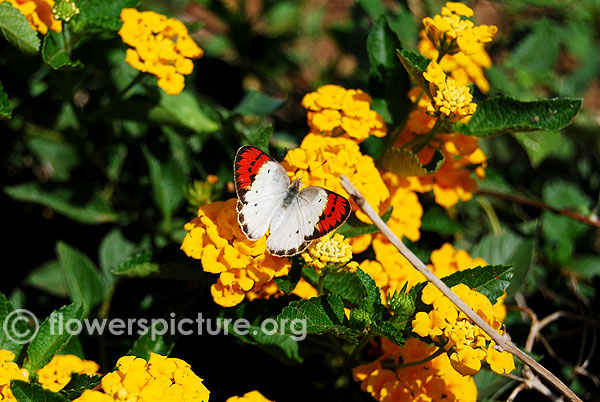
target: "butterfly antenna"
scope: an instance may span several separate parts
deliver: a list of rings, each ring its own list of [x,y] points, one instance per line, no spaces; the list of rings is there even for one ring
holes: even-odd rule
[[[325,160],[319,165],[315,168],[311,170],[310,166],[306,169],[306,173],[310,174],[317,170],[327,163],[328,161],[329,160]]]

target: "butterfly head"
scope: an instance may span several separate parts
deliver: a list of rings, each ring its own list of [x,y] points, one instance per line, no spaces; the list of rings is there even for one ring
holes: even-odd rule
[[[290,188],[292,188],[297,191],[299,191],[302,186],[302,183],[301,178],[297,178],[293,180],[290,185]]]

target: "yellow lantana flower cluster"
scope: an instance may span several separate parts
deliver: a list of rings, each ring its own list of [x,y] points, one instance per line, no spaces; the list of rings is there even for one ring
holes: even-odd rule
[[[6,350],[0,350],[0,401],[15,402],[17,401],[10,388],[10,384],[11,380],[29,381],[29,374],[28,370],[20,368],[17,363],[13,362],[15,355],[13,352]]]
[[[150,360],[129,356],[121,357],[116,364],[117,370],[107,374],[102,378],[100,386],[103,392],[95,390],[87,390],[74,401],[81,402],[127,401],[148,402],[181,402],[186,401],[207,402],[209,398],[209,391],[203,384],[201,379],[191,370],[191,366],[183,360],[151,353]]]
[[[48,30],[49,29],[56,32],[62,32],[62,22],[54,18],[52,10],[56,1],[52,0],[7,0],[24,15],[33,29],[45,36]]]
[[[292,293],[293,294],[303,299],[309,299],[313,297],[318,297],[318,290],[314,287],[303,278],[301,277],[294,290]]]
[[[419,240],[423,208],[415,191],[419,187],[417,178],[412,178],[402,177],[392,172],[382,172],[381,175],[390,193],[390,197],[385,200],[379,207],[379,216],[383,215],[392,207],[392,213],[390,218],[387,222],[388,227],[400,238],[405,237],[414,242]],[[378,242],[387,242],[386,237],[380,233],[375,234],[366,234],[349,239],[353,248],[353,252],[358,254],[366,250],[372,243],[374,239],[378,239]]]
[[[374,209],[378,210],[381,203],[389,197],[389,192],[373,160],[370,156],[362,154],[357,143],[344,137],[332,137],[309,133],[304,138],[299,147],[289,151],[282,164],[291,176],[301,169],[310,173],[302,178],[305,186],[320,186],[335,192],[345,197],[350,198],[340,182],[340,175],[344,174],[359,190]],[[368,217],[359,209],[357,205],[351,202],[352,208],[356,215],[361,221],[370,223]]]
[[[308,110],[307,119],[312,133],[334,136],[344,135],[358,142],[362,142],[370,135],[381,137],[385,136],[387,131],[382,117],[375,111],[371,109],[371,97],[360,89],[348,89],[335,85],[325,85],[312,92],[305,95],[302,100],[302,106]]]
[[[50,362],[41,369],[37,371],[38,381],[43,387],[52,391],[57,392],[64,388],[64,386],[68,384],[71,379],[71,373],[93,375],[97,374],[100,367],[96,362],[88,360],[83,360],[74,355],[55,355]]]
[[[423,190],[432,189],[436,203],[446,208],[452,207],[459,201],[469,201],[477,187],[477,182],[473,176],[481,180],[485,178],[485,168],[487,164],[487,159],[482,149],[477,146],[478,138],[459,134],[446,134],[439,136],[443,143],[442,149],[445,159],[441,167],[432,175],[419,178]]]
[[[428,192],[433,190],[436,203],[446,208],[450,208],[460,201],[469,201],[478,185],[473,175],[481,181],[485,176],[485,168],[487,164],[487,157],[478,145],[478,138],[460,134],[437,134],[417,155],[420,161],[424,165],[430,162],[437,147],[441,149],[445,158],[441,167],[432,174],[420,177],[410,177],[406,178],[410,184],[410,189],[419,192]],[[412,101],[418,101],[417,108],[409,114],[409,119],[405,128],[400,134],[395,144],[396,147],[401,147],[414,141],[431,130],[436,120],[425,112],[429,99],[420,88],[415,88],[408,94]]]
[[[329,264],[338,267],[346,266],[349,269],[355,268],[359,265],[354,262],[350,263],[352,256],[352,246],[347,238],[346,240],[343,235],[337,233],[333,234],[331,233],[312,243],[302,255],[302,257],[306,263],[314,267],[318,273]]]
[[[441,15],[437,15],[432,18],[428,17],[423,19],[426,34],[438,51],[448,54],[454,54],[460,51],[467,55],[478,53],[483,48],[483,44],[491,41],[493,36],[497,31],[497,27],[485,25],[476,26],[471,20],[467,19],[473,16],[473,10],[461,3],[455,2],[449,2],[441,9]]]
[[[242,396],[234,396],[227,399],[226,402],[274,402],[264,397],[260,392],[256,391],[252,391],[247,393]]]
[[[394,233],[400,238],[405,237],[414,242],[420,239],[420,233],[421,221],[423,214],[423,209],[414,190],[414,185],[412,181],[391,172],[386,172],[381,174],[391,195],[380,207],[379,212],[381,216],[384,213],[391,207],[393,208],[391,216],[387,224]],[[377,236],[383,238],[383,235],[378,233]]]
[[[466,85],[473,83],[479,87],[483,93],[488,93],[490,86],[483,73],[483,69],[491,67],[492,63],[490,58],[484,48],[484,44],[490,42],[498,27],[484,25],[476,26],[469,20],[461,17],[472,17],[473,12],[470,8],[460,3],[449,2],[442,9],[441,15],[437,15],[432,18],[426,17],[423,22],[425,28],[420,34],[421,39],[418,45],[419,52],[425,57],[438,61],[442,69],[453,77],[458,85]],[[442,59],[438,60],[441,53]]]
[[[383,238],[375,237],[373,244],[376,260],[364,260],[359,267],[370,275],[380,289],[384,298],[396,291],[400,291],[406,283],[409,290],[416,284],[425,280],[424,276],[415,269],[397,250],[390,242]],[[449,243],[445,243],[441,248],[432,252],[430,258],[432,264],[428,264],[429,269],[439,277],[444,277],[461,270],[487,265],[486,261],[480,258],[473,258],[464,250],[456,249]]]
[[[428,64],[427,71],[423,73],[424,78],[430,83],[430,90],[433,98],[431,103],[427,107],[427,113],[433,116],[438,116],[451,123],[454,123],[460,120],[464,121],[474,113],[477,107],[476,103],[472,102],[473,98],[472,94],[467,86],[458,84],[452,77],[447,77],[437,62],[433,61]]]
[[[494,348],[495,344],[485,332],[475,325],[446,297],[430,282],[423,290],[421,300],[434,308],[428,313],[419,311],[412,322],[413,332],[423,337],[431,337],[436,343],[440,343],[448,353],[453,368],[463,375],[474,375],[480,370],[482,361],[488,361],[492,370],[501,374],[511,372],[515,368],[512,355],[507,352],[500,352]],[[498,332],[502,333],[501,322],[504,317],[496,317],[494,307],[487,297],[463,284],[459,284],[451,288],[457,296],[468,304],[472,309]],[[504,310],[496,310],[502,315]]]
[[[472,376],[463,376],[453,369],[447,354],[442,354],[432,359],[427,360],[431,356],[436,352],[436,347],[414,338],[408,339],[403,347],[396,345],[384,338],[378,338],[382,355],[373,362],[359,366],[353,369],[353,376],[356,381],[360,381],[361,389],[371,394],[374,399],[382,402],[445,401],[475,402],[477,397],[477,389]],[[419,364],[413,364],[424,360],[428,361]]]
[[[433,251],[430,256],[431,264],[426,265],[435,272],[438,277],[442,278],[450,275],[456,272],[471,268],[487,266],[489,264],[482,258],[478,257],[472,258],[467,251],[462,249],[456,249],[449,243],[445,243],[441,248]]]
[[[216,303],[224,307],[230,307],[239,304],[245,297],[247,292],[257,293],[275,277],[287,275],[291,266],[290,259],[275,257],[266,252],[266,237],[254,241],[248,240],[238,225],[236,207],[237,199],[232,198],[224,202],[215,202],[199,207],[198,216],[184,226],[188,232],[183,241],[181,248],[188,256],[197,259],[201,259],[204,271],[219,274],[218,282],[212,285],[211,293]]]
[[[185,85],[184,75],[190,75],[194,66],[192,60],[203,56],[203,51],[189,35],[186,27],[181,21],[150,11],[141,12],[132,8],[128,8],[121,11],[122,28],[118,32],[124,42],[134,48],[127,49],[125,61],[133,67],[143,72],[147,72],[154,75],[158,78],[158,86],[170,95],[177,95],[182,91]]]

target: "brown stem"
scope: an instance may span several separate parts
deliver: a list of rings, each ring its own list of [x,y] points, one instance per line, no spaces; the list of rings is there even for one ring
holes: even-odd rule
[[[562,209],[553,207],[541,201],[536,200],[517,195],[509,194],[481,189],[477,189],[475,194],[485,195],[525,205],[547,210],[560,215],[565,216],[600,229],[600,220],[592,219],[574,211],[564,208]]]
[[[401,241],[391,230],[373,209],[361,194],[345,175],[341,175],[341,183],[344,188],[352,197],[355,202],[371,220],[381,232],[411,264],[435,286],[465,314],[468,318],[482,329],[496,344],[502,350],[507,351],[521,360],[554,386],[559,391],[571,401],[581,401],[573,391],[571,390],[552,373],[512,343],[509,338],[500,334],[494,329],[477,314],[461,299],[439,278],[405,245]]]

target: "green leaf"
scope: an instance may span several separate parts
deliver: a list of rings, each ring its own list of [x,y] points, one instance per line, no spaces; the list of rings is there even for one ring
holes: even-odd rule
[[[264,300],[255,300],[251,303],[243,303],[231,308],[220,309],[216,317],[209,317],[215,319],[219,326],[219,332],[234,336],[242,342],[256,346],[275,357],[281,362],[288,365],[301,363],[303,359],[301,352],[301,347],[306,347],[306,342],[302,342],[305,338],[304,324],[300,321],[292,323],[287,327],[275,326],[277,322],[272,319],[290,302],[291,297],[282,296],[276,299]],[[212,324],[206,328],[216,327]]]
[[[279,328],[283,328],[286,333],[292,333],[291,324],[295,320],[305,320],[307,334],[319,334],[330,333],[338,337],[352,342],[356,342],[356,338],[351,329],[346,326],[346,321],[343,302],[341,296],[336,294],[329,294],[316,297],[310,299],[291,302],[277,317],[276,321],[280,323]]]
[[[283,277],[274,278],[274,281],[280,290],[287,294],[289,294],[293,292],[302,276],[302,261],[298,258],[294,258],[292,261],[292,265],[289,273],[287,276]]]
[[[353,305],[358,305],[360,302],[366,295],[364,288],[356,273],[344,271],[343,272],[329,273],[325,278],[323,287],[326,292],[334,293],[340,295],[344,300]],[[316,288],[319,278],[319,276],[314,269],[306,267],[302,271],[303,277],[312,285]]]
[[[501,397],[508,389],[514,387],[514,381],[505,376],[499,375],[489,370],[485,370],[481,369],[473,378],[477,386],[477,400],[481,402],[493,402],[504,399]]]
[[[16,312],[12,303],[8,300],[4,294],[0,293],[0,350],[4,349],[12,352],[18,357],[24,346],[26,340],[30,338],[37,329],[37,323],[33,322],[31,327],[29,324],[32,318]],[[13,324],[15,332],[13,334]]]
[[[588,214],[591,201],[589,196],[581,190],[577,184],[568,181],[558,180],[554,180],[545,183],[542,192],[542,200],[554,208],[567,208],[583,214]]]
[[[404,341],[404,336],[400,328],[390,321],[391,317],[387,309],[381,302],[381,291],[377,286],[374,280],[365,272],[358,268],[356,273],[364,290],[366,296],[361,299],[358,309],[352,309],[350,315],[350,320],[355,328],[361,331],[368,329],[372,334],[384,336],[396,344],[403,345]]]
[[[561,40],[548,40],[548,38],[557,38],[560,34],[560,25],[546,18],[544,18],[533,24],[531,33],[530,33],[514,47],[506,64],[511,68],[520,70],[524,69],[530,72],[535,77],[539,79],[553,69],[560,51]]]
[[[195,261],[191,260],[181,251],[177,245],[174,244],[163,248],[154,253],[148,249],[133,255],[127,259],[118,267],[111,270],[111,273],[117,276],[130,277],[148,277],[174,280],[193,281],[201,283],[210,279],[212,283],[212,278],[210,274],[203,272],[200,261]]]
[[[418,53],[411,51],[397,49],[397,56],[405,70],[407,71],[411,81],[415,83],[423,89],[427,95],[431,97],[428,81],[423,77],[423,73],[426,71],[431,60],[422,56]]]
[[[40,40],[35,30],[31,26],[22,13],[16,8],[12,6],[10,2],[6,1],[0,3],[0,31],[7,41],[24,53],[33,54],[38,53],[40,46]]]
[[[274,37],[281,37],[287,33],[296,32],[300,18],[300,14],[301,4],[296,1],[290,0],[281,0],[272,4],[269,8],[265,9],[261,17],[262,21],[266,22],[266,29],[265,33],[269,36]]]
[[[376,21],[370,30],[367,42],[367,51],[370,64],[370,74],[383,78],[382,73],[384,69],[393,69],[398,66],[398,60],[395,54],[397,49],[401,47],[399,40],[390,28],[384,15],[381,15]]]
[[[207,114],[208,105],[202,105],[194,95],[189,91],[184,90],[179,95],[169,95],[159,90],[160,96],[159,103],[147,110],[147,118],[152,122],[159,124],[164,124],[187,129],[198,134],[205,134],[212,133],[220,129],[220,123],[211,115]]]
[[[251,90],[245,94],[240,102],[232,111],[233,114],[261,116],[265,116],[273,114],[276,111],[283,105],[285,101],[280,99],[274,98],[257,91]]]
[[[569,268],[575,273],[588,280],[593,280],[595,277],[600,276],[600,256],[591,254],[589,255],[583,255],[579,256],[573,260],[572,264]]]
[[[359,280],[365,296],[360,299],[358,307],[351,310],[350,315],[351,326],[361,332],[368,329],[382,335],[385,335],[376,331],[376,327],[383,331],[385,328],[392,329],[385,323],[389,317],[387,313],[387,309],[381,302],[381,292],[372,278],[358,267],[356,274]],[[395,329],[389,334],[392,338],[396,338]]]
[[[42,48],[42,59],[47,65],[53,69],[70,69],[83,68],[83,64],[79,61],[73,61],[70,56],[69,51],[65,46],[65,33],[59,33],[49,30],[47,34],[44,37]]]
[[[566,160],[573,156],[575,150],[574,144],[570,139],[566,137],[559,131],[541,132],[536,131],[532,132],[517,133],[513,134],[514,138],[519,142],[526,152],[529,158],[532,167],[538,167],[543,161],[549,157],[555,157]]]
[[[122,23],[120,17],[121,9],[126,8],[136,8],[139,4],[140,0],[77,0],[77,6],[80,12],[71,19],[69,26],[73,31],[80,34],[87,33],[98,33],[106,31],[116,31],[121,27]]]
[[[99,385],[101,381],[101,376],[95,375],[78,374],[74,372],[75,373],[71,373],[71,380],[58,392],[70,401],[77,399],[84,391],[88,389],[92,389]]]
[[[11,118],[12,114],[12,105],[9,99],[8,95],[3,89],[2,83],[0,81],[0,119],[4,119],[6,120]]]
[[[393,147],[388,149],[378,164],[381,169],[395,173],[402,177],[413,176],[422,177],[433,173],[439,169],[443,164],[445,160],[444,155],[438,147],[435,151],[431,161],[425,165],[422,165],[418,157],[409,150],[404,148]]]
[[[78,335],[73,335],[70,339],[68,343],[62,348],[60,353],[64,355],[71,354],[75,355],[81,359],[85,359],[85,354],[83,350],[83,347],[80,340]]]
[[[342,234],[345,238],[350,238],[366,234],[370,234],[379,232],[379,229],[373,224],[367,224],[361,221],[352,215],[344,224],[337,229],[336,233]],[[384,222],[387,222],[391,217],[393,211],[393,207],[391,205],[388,209],[381,217]]]
[[[38,384],[25,382],[26,381],[13,380],[10,387],[11,391],[18,402],[68,402],[69,400],[62,395],[43,388],[42,386]]]
[[[461,283],[466,285],[485,296],[494,304],[498,298],[502,295],[509,285],[513,274],[513,270],[510,266],[496,265],[488,265],[484,267],[479,267],[463,270],[443,278],[444,283],[448,286],[451,287]]]
[[[513,277],[510,285],[507,290],[508,297],[511,298],[521,287],[525,282],[535,254],[535,243],[534,239],[528,239],[516,234],[505,227],[499,235],[491,233],[482,238],[471,250],[471,255],[480,257],[490,264],[501,264],[512,265],[514,268]]]
[[[458,232],[462,231],[462,228],[460,224],[448,216],[448,212],[440,207],[433,206],[426,209],[423,214],[421,226],[421,231],[435,232],[444,235],[454,235]]]
[[[250,144],[264,151],[264,152],[268,152],[269,142],[273,134],[273,129],[272,125],[269,125],[265,127],[254,127],[249,129],[245,134],[247,139]]]
[[[395,326],[392,322],[388,321],[376,321],[371,324],[371,333],[378,335],[384,336],[389,340],[400,346],[404,346],[404,340],[405,338],[402,330]]]
[[[114,277],[110,270],[117,268],[129,258],[134,253],[135,245],[123,236],[121,232],[118,228],[115,228],[103,238],[99,248],[99,263],[105,284],[105,289],[108,293],[114,284]]]
[[[71,144],[65,142],[43,137],[31,137],[26,139],[27,146],[31,151],[43,164],[49,168],[49,174],[55,181],[68,181],[71,176],[71,171],[79,165],[81,161],[80,155]]]
[[[371,18],[376,19],[385,13],[386,9],[381,0],[358,0],[358,3],[365,11]]]
[[[507,97],[491,97],[478,104],[477,110],[467,124],[454,124],[454,130],[464,134],[479,137],[511,133],[543,130],[548,131],[559,130],[568,125],[581,108],[583,99],[577,98],[557,98],[532,101],[520,101]]]
[[[52,260],[43,264],[28,274],[25,280],[25,284],[47,292],[52,295],[59,297],[68,297],[68,286],[60,263],[56,260]]]
[[[303,358],[300,354],[299,340],[303,340],[302,327],[299,322],[293,324],[296,326],[292,328],[291,323],[287,323],[288,327],[277,328],[277,332],[271,331],[271,327],[267,327],[263,328],[259,323],[253,323],[246,327],[240,328],[240,333],[237,332],[233,323],[229,321],[224,320],[224,330],[246,343],[257,346],[271,354],[280,360],[283,364],[298,364],[302,362]],[[263,329],[268,329],[268,333]],[[293,328],[294,332],[290,332]]]
[[[64,243],[59,241],[56,247],[58,256],[67,284],[69,292],[69,296],[73,302],[82,302],[85,308],[86,314],[103,299],[104,293],[103,281],[97,268],[93,263],[86,255]]]
[[[163,323],[159,322],[155,322],[154,325],[148,326],[146,333],[140,335],[126,354],[127,355],[131,355],[148,360],[151,352],[167,356],[169,355],[175,345],[174,340],[166,334],[164,335],[160,335],[164,330]]]
[[[153,192],[154,199],[162,214],[165,219],[170,219],[176,208],[180,205],[184,198],[184,194],[183,189],[186,182],[185,174],[177,162],[171,159],[165,163],[161,163],[157,158],[156,159],[144,145],[143,150],[148,166]]]
[[[418,36],[419,28],[417,25],[417,20],[411,11],[400,3],[394,5],[394,14],[387,13],[388,23],[393,32],[397,35],[404,49],[415,49]]]
[[[401,64],[396,55],[396,50],[401,47],[398,37],[390,27],[387,16],[383,13],[372,26],[367,39],[367,52],[370,65],[369,70],[369,92],[375,101],[383,98],[392,121],[396,125],[404,123],[408,116],[411,102],[405,95],[410,88],[410,81],[408,76],[402,68]]]
[[[151,250],[145,250],[127,259],[118,267],[112,270],[111,273],[117,276],[132,277],[144,277],[159,272],[159,265],[152,262],[152,257],[153,255]]]
[[[27,358],[23,367],[27,369],[31,373],[41,368],[51,360],[53,356],[62,350],[68,343],[72,336],[71,334],[78,328],[71,323],[76,321],[83,326],[84,306],[82,302],[76,302],[70,305],[65,306],[55,311],[47,318],[42,322],[37,333],[28,346],[27,351]]]
[[[128,150],[126,145],[122,143],[118,143],[116,144],[112,144],[107,147],[107,159],[106,174],[108,178],[111,182],[117,182],[118,180],[128,153]]]
[[[377,286],[374,280],[366,273],[359,268],[357,268],[356,272],[359,279],[366,293],[366,297],[361,300],[361,308],[367,311],[372,315],[376,312],[379,307],[377,306],[382,306],[381,301],[381,291]]]
[[[18,201],[33,202],[49,207],[75,221],[87,224],[97,224],[118,221],[118,215],[113,212],[110,205],[100,192],[94,191],[86,195],[86,191],[80,188],[77,193],[73,188],[56,187],[46,190],[39,184],[34,182],[5,187],[4,190],[9,196]],[[75,204],[74,200],[78,195],[79,199],[87,195],[90,196],[81,204]]]
[[[548,211],[542,211],[542,234],[545,240],[545,248],[546,252],[552,261],[561,264],[568,264],[574,251],[575,245],[575,240],[579,238],[589,230],[589,226],[566,216],[564,216]],[[577,185],[570,182],[559,180],[547,182],[542,189],[542,197],[544,202],[553,207],[560,209],[566,208],[585,215],[588,214],[591,201],[587,194],[583,193]]]

